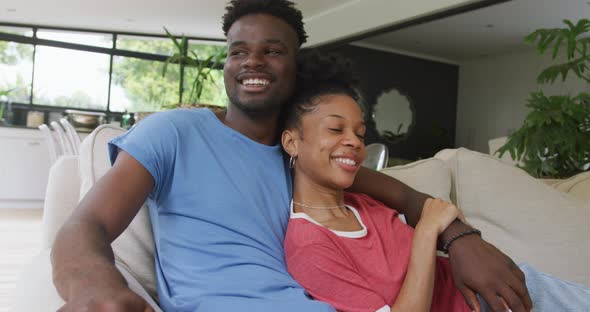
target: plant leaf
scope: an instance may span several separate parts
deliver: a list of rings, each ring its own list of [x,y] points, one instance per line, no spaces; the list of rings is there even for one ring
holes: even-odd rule
[[[590,56],[582,56],[582,57],[566,63],[551,66],[543,70],[536,80],[540,83],[553,83],[561,75],[562,81],[566,81],[569,71],[573,71],[577,76],[583,79],[581,75],[587,68],[587,63],[590,59]]]

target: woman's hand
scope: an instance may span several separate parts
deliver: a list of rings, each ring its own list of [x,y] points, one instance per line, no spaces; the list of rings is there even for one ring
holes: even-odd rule
[[[416,227],[412,243],[412,249],[407,273],[398,296],[390,311],[430,311],[433,294],[435,270],[436,246],[437,237],[441,233],[457,218],[464,220],[463,216],[460,210],[454,204],[438,199],[427,199],[423,206],[420,219]]]
[[[429,198],[425,201],[420,220],[417,227],[428,231],[433,231],[436,236],[440,234],[457,218],[464,222],[466,222],[462,213],[454,204],[438,199]]]

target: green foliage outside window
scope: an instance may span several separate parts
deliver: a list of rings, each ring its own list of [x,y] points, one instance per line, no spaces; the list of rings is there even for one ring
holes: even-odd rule
[[[212,70],[209,74],[210,79],[206,80],[203,86],[202,92],[198,100],[194,95],[191,99],[190,92],[190,83],[195,81],[195,74],[193,69],[187,67],[185,70],[184,91],[186,95],[183,97],[182,102],[191,104],[195,103],[208,104],[218,106],[226,106],[229,100],[225,91],[224,83],[223,70]]]
[[[164,107],[178,102],[179,98],[179,80],[175,77],[161,77],[161,72],[162,62],[146,60],[137,58],[127,57],[116,57],[113,65],[112,84],[122,86],[126,96],[130,103],[125,109],[129,111],[160,111]],[[133,51],[148,52],[163,55],[168,55],[173,52],[174,47],[166,40],[147,40],[119,39],[117,42],[117,49]],[[171,71],[179,74],[181,69],[177,66],[169,68]],[[110,101],[114,101],[113,96]]]
[[[178,102],[179,98],[179,80],[175,77],[161,77],[159,69],[162,63],[160,62],[127,57],[117,57],[113,64],[112,83],[122,87],[129,102],[129,106],[124,109],[130,111],[159,111],[166,106]],[[179,72],[179,67],[175,66],[170,71]],[[115,99],[111,96],[111,105],[116,105]]]
[[[13,89],[8,90],[0,91],[0,124],[4,123],[4,109],[5,107],[3,102],[8,101],[7,97],[8,97],[11,92],[15,90]]]
[[[200,102],[214,105],[225,106],[227,101],[224,87],[222,70],[199,67],[185,66],[182,101],[180,91],[180,64],[169,64],[166,69],[168,74],[163,77],[162,72],[166,62],[144,59],[140,57],[120,56],[114,55],[113,60],[113,67],[111,79],[111,94],[110,103],[111,111],[157,111],[178,105],[181,102],[195,102],[195,97],[191,82],[206,73],[207,78],[200,88]],[[11,100],[21,103],[29,103],[30,98],[32,70],[23,66],[32,66],[34,45],[30,44],[23,44],[0,40],[0,66],[12,66],[11,72],[4,80],[0,72],[0,90],[15,89],[11,94]],[[143,38],[131,36],[118,36],[116,49],[168,56],[172,55],[178,50],[171,41],[165,38]],[[55,98],[50,98],[41,90],[36,90],[33,104],[105,110],[106,102],[99,107],[89,106],[91,102],[87,95],[82,92],[72,90],[72,94],[65,94]],[[209,54],[216,56],[224,54],[225,46],[205,44],[194,44],[188,40],[189,55],[197,55],[204,58],[204,62],[199,58],[198,64],[207,64],[215,59],[208,59]],[[12,72],[16,68],[20,71],[16,76]],[[217,63],[222,64],[224,59],[220,57]],[[27,69],[25,74],[21,74],[23,68]],[[13,33],[19,35],[24,35],[20,33]]]
[[[162,77],[166,76],[169,64],[184,64],[185,68],[182,102],[189,104],[209,104],[225,106],[226,102],[225,91],[223,87],[223,75],[219,74],[219,70],[213,69],[218,65],[224,62],[227,56],[226,48],[222,46],[204,45],[188,45],[187,39],[183,36],[179,40],[164,27],[167,37],[172,41],[177,51],[167,59],[162,70]],[[175,104],[170,107],[175,107]]]
[[[32,53],[32,49],[28,46],[23,44],[15,45],[10,42],[6,41],[0,41],[0,51],[3,51],[0,54],[0,63],[9,65],[13,65],[17,64],[21,61],[29,57],[31,57]]]
[[[20,44],[4,41],[0,41],[0,65],[16,67],[25,63],[32,63],[33,47],[32,45]],[[11,98],[15,101],[29,102],[30,92],[30,84],[31,76],[25,77],[21,73],[17,73],[13,79],[0,79],[0,86],[0,90],[12,89]],[[0,78],[3,76],[0,72]]]
[[[561,178],[568,177],[589,169],[590,164],[590,94],[583,92],[577,95],[546,96],[543,92],[533,92],[526,105],[533,110],[527,115],[521,128],[509,136],[507,143],[498,150],[499,155],[509,152],[512,158],[522,162],[522,168],[534,177],[543,178]],[[554,83],[560,76],[563,82],[570,73],[590,84],[590,74],[589,70],[590,60],[590,20],[582,19],[576,25],[568,20],[564,21],[566,28],[548,29],[538,29],[525,38],[526,42],[536,45],[537,51],[541,54],[551,50],[552,59],[556,59],[560,52],[565,52],[568,62],[551,66],[542,71],[538,78],[538,83]]]

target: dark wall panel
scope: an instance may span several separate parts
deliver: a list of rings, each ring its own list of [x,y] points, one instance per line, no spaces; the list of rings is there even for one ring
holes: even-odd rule
[[[361,90],[366,101],[367,143],[380,142],[388,144],[390,156],[412,160],[430,157],[443,148],[454,147],[458,82],[458,66],[354,46],[347,45],[334,48],[322,49],[326,52],[335,53],[345,56],[353,61],[361,82]],[[384,92],[392,88],[396,89],[407,96],[414,105],[415,113],[415,122],[411,131],[405,140],[395,143],[385,142],[378,134],[374,123],[370,117],[379,96]]]

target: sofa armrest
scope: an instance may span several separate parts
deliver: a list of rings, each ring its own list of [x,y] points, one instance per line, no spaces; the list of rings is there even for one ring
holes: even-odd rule
[[[42,248],[50,248],[52,245],[58,230],[68,217],[79,202],[80,179],[79,160],[78,156],[61,156],[50,169],[44,204],[42,228]]]
[[[56,311],[65,303],[55,289],[52,278],[52,269],[50,259],[50,248],[45,249],[28,264],[22,272],[16,287],[14,312],[29,311]],[[147,301],[151,305],[155,312],[162,312],[158,306],[139,283],[123,266],[117,265],[117,267],[126,280],[130,288]]]

